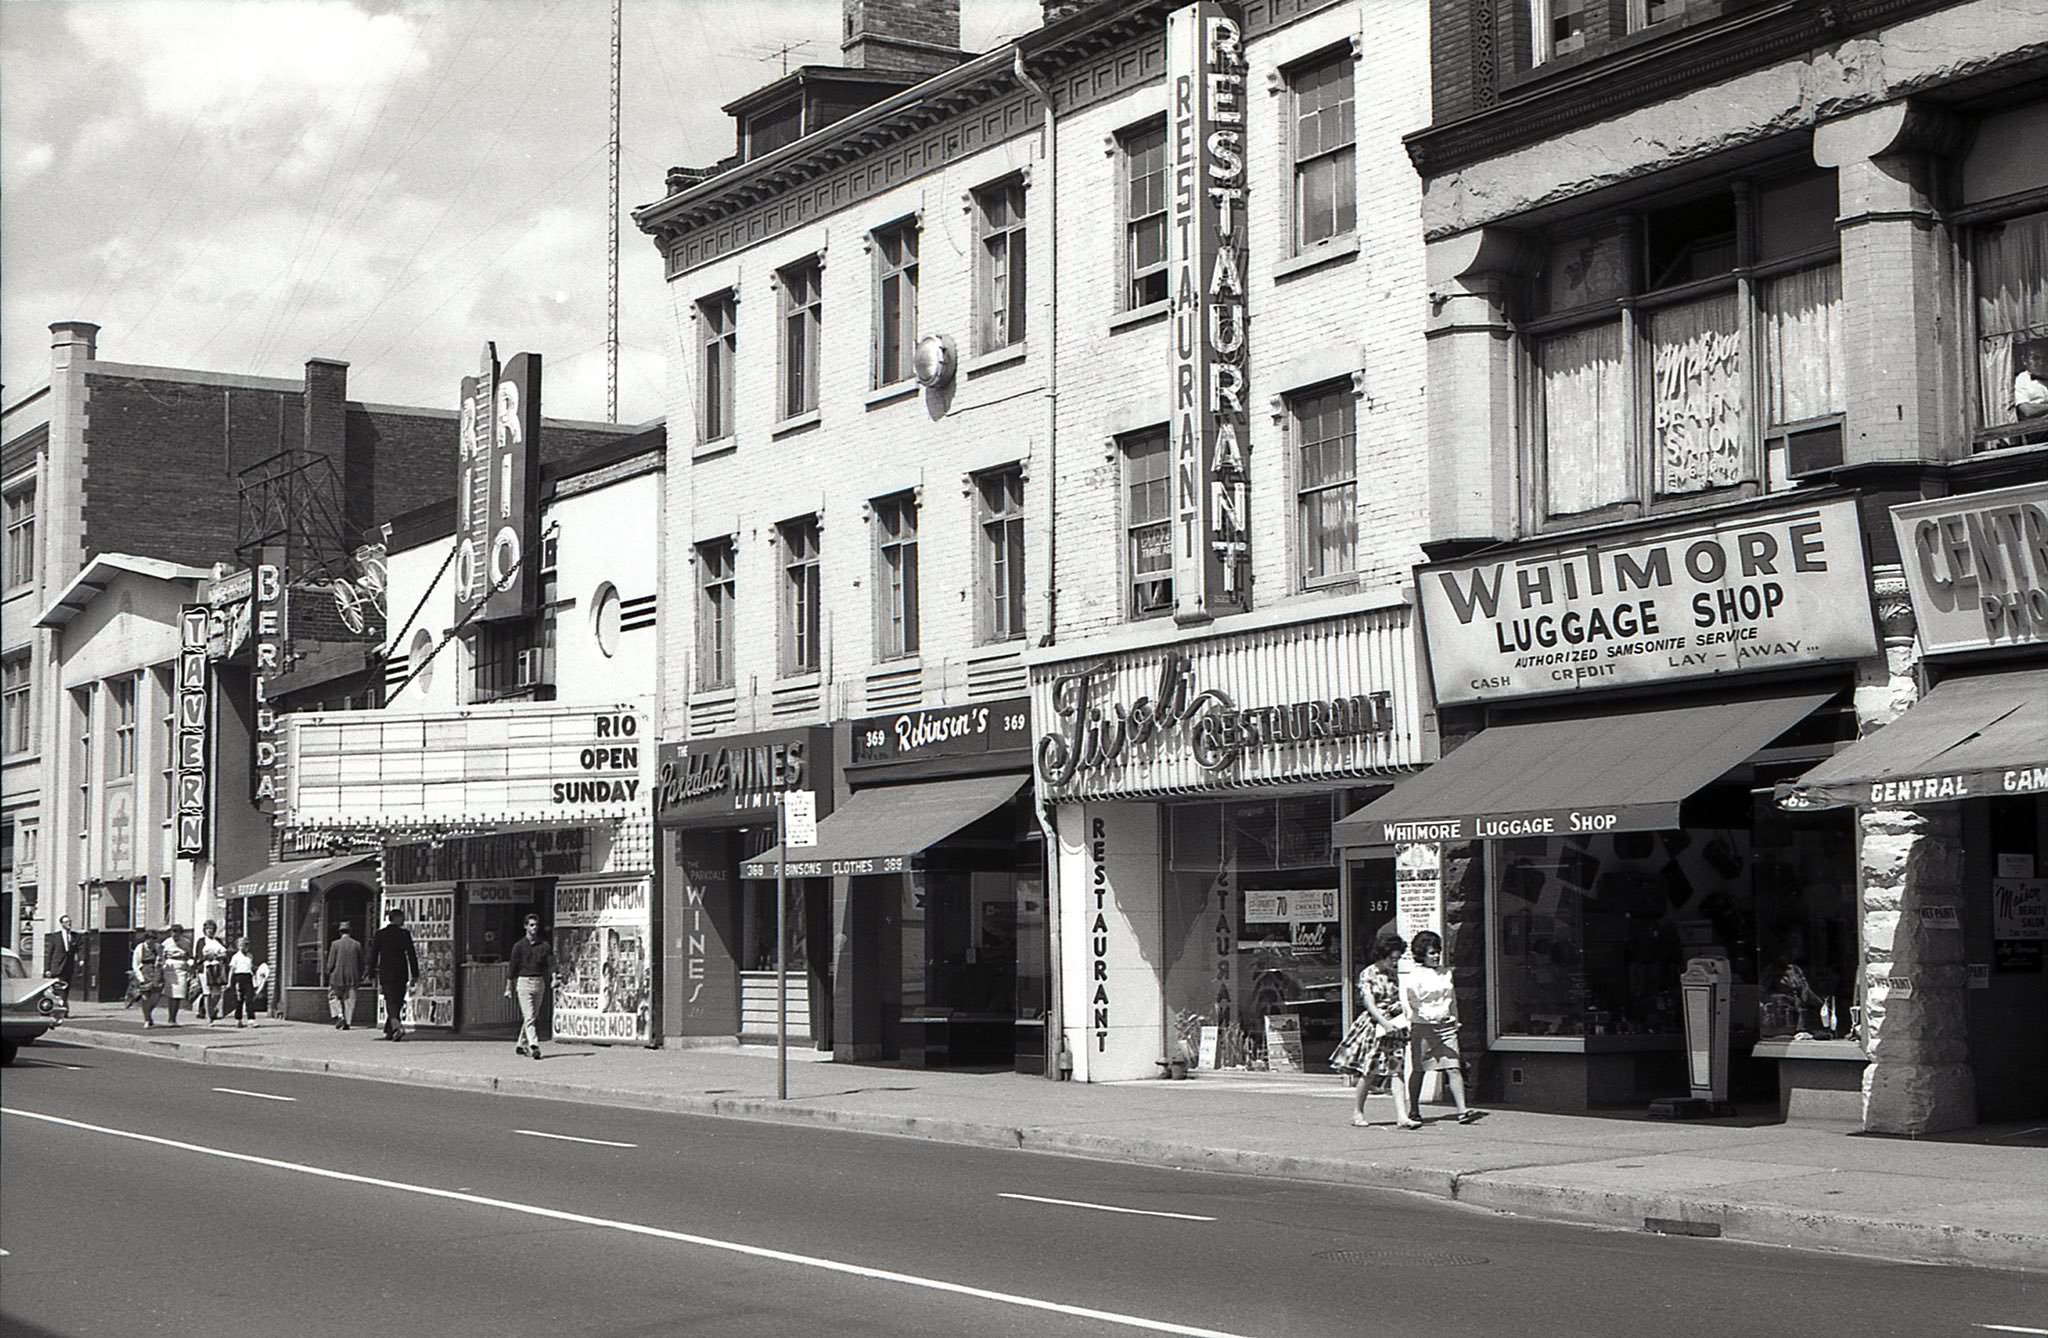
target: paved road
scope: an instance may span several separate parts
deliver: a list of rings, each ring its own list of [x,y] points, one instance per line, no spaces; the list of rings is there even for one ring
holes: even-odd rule
[[[0,1100],[0,1333],[85,1335],[206,1331],[349,1335],[384,1329],[439,1335],[1073,1334],[1118,1333],[1545,1335],[1626,1334],[1921,1335],[2048,1331],[2048,1285],[2035,1278],[1525,1222],[1395,1193],[1254,1180],[806,1129],[189,1064],[118,1052],[36,1046],[7,1074]]]

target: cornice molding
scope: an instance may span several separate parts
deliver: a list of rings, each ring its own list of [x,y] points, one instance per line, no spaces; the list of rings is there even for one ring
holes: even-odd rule
[[[1424,180],[1744,74],[1831,47],[1861,32],[1950,7],[1954,0],[1841,0],[1825,6],[1799,0],[1782,0],[1766,9],[1732,16],[1722,23],[1631,46],[1608,57],[1576,65],[1549,79],[1498,90],[1498,102],[1483,111],[1411,134],[1404,141],[1414,167]]]

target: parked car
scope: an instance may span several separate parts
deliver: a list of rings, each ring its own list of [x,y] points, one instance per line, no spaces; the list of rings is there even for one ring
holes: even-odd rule
[[[13,1064],[19,1047],[44,1034],[64,1021],[68,1014],[62,980],[32,976],[21,956],[11,949],[0,948],[0,1063]]]

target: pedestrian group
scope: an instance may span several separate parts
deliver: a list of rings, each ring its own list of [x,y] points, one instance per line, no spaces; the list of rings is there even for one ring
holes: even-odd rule
[[[1418,1114],[1421,1084],[1426,1073],[1441,1072],[1456,1109],[1456,1122],[1468,1125],[1481,1115],[1467,1104],[1458,1037],[1459,1026],[1453,978],[1445,966],[1442,936],[1423,930],[1410,946],[1400,935],[1386,931],[1375,940],[1368,965],[1360,972],[1357,984],[1360,1013],[1332,1055],[1331,1066],[1346,1074],[1356,1085],[1352,1125],[1364,1128],[1367,1097],[1383,1082],[1393,1095],[1396,1128],[1411,1130],[1423,1127]],[[1404,968],[1400,960],[1404,951],[1411,951],[1413,962]]]

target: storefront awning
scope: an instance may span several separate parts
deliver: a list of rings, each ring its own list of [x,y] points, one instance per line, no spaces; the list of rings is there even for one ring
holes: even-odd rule
[[[888,874],[907,871],[911,858],[1010,801],[1028,779],[1013,773],[880,787],[858,791],[818,823],[816,846],[788,850],[788,877]],[[743,878],[776,878],[779,847],[746,861],[740,868]]]
[[[313,887],[317,881],[370,863],[374,857],[361,853],[322,858],[282,862],[218,888],[219,896],[231,898],[303,892]]]
[[[1717,779],[1827,701],[1832,694],[1810,694],[1614,712],[1490,727],[1427,770],[1335,825],[1336,844],[1351,848],[1399,843],[1678,829],[1680,802]]]
[[[1838,753],[1793,782],[1777,786],[1777,799],[1788,809],[1823,808],[1862,804],[1907,805],[1982,797],[2048,793],[2048,668],[2031,668],[1946,680],[1895,720]]]

